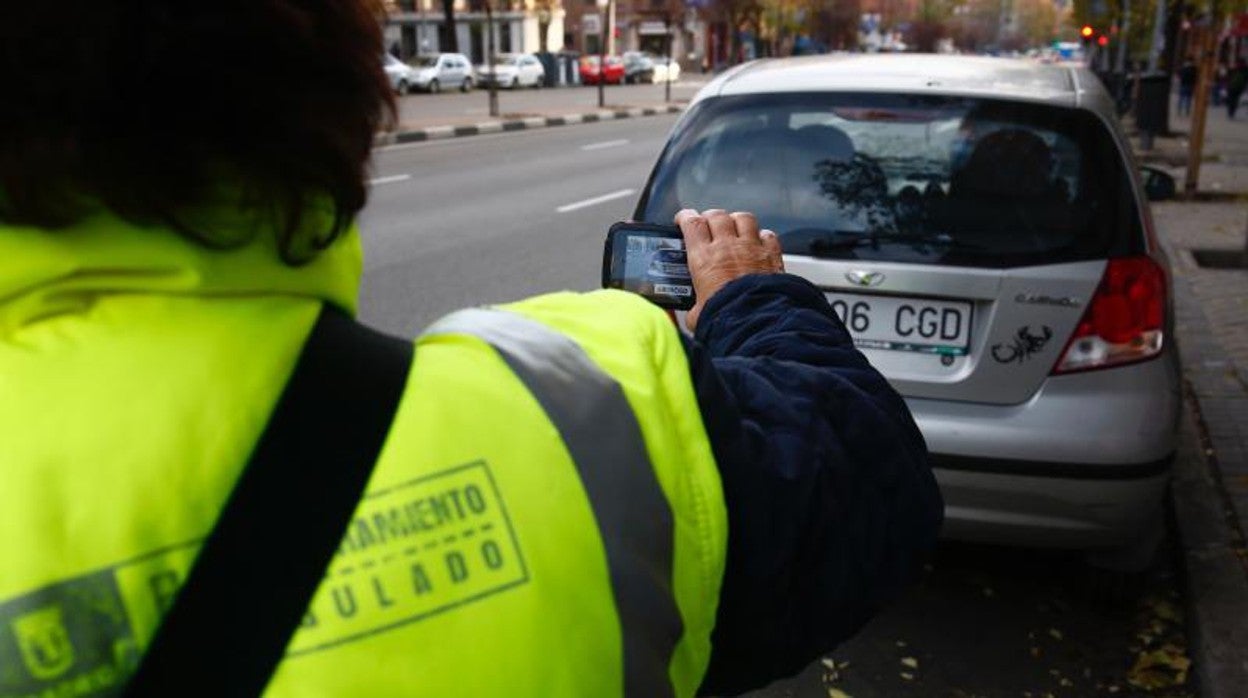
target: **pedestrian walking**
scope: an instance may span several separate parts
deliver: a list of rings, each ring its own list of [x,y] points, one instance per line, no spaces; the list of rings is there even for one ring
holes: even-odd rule
[[[1244,92],[1248,85],[1248,65],[1243,58],[1238,58],[1233,66],[1228,72],[1226,89],[1228,118],[1234,119]]]
[[[714,210],[677,213],[697,296],[685,337],[661,309],[625,291],[563,292],[450,314],[414,340],[383,335],[354,321],[363,257],[355,219],[367,201],[373,139],[396,115],[392,91],[382,69],[381,3],[370,0],[252,0],[240,3],[123,3],[67,0],[56,3],[0,2],[0,82],[6,89],[0,164],[0,695],[255,696],[685,696],[736,694],[796,672],[853,634],[916,576],[937,535],[944,509],[922,437],[905,403],[859,351],[820,288],[784,271],[780,242],[749,213]],[[65,41],[46,41],[68,16],[75,22]]]
[[[1226,99],[1226,92],[1228,69],[1225,63],[1219,62],[1216,66],[1212,77],[1211,92],[1210,98],[1214,106],[1220,106],[1224,104]]]
[[[1198,76],[1198,69],[1192,57],[1187,55],[1178,72],[1179,92],[1177,109],[1179,115],[1186,116],[1190,114]]]

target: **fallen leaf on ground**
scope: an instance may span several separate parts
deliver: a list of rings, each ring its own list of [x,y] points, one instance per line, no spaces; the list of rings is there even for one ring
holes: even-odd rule
[[[901,678],[908,681],[912,681],[914,678],[914,674],[907,672],[900,672],[899,674]]]
[[[1047,633],[1052,637],[1057,640],[1063,640],[1063,633],[1059,630],[1055,628],[1050,628]]]
[[[821,661],[822,664],[829,669],[836,670],[837,668],[835,661],[829,658],[822,658]]]
[[[902,665],[912,669],[918,669],[918,662],[916,658],[910,657],[904,657],[900,660]]]
[[[1176,623],[1180,622],[1181,618],[1180,614],[1176,607],[1171,603],[1167,601],[1157,601],[1152,607],[1154,612],[1158,617],[1171,622]]]
[[[852,698],[850,695],[839,689],[835,688],[828,688],[828,698]]]
[[[904,641],[899,640],[895,643],[898,648],[903,648],[907,647],[907,643]]]
[[[1169,644],[1161,649],[1140,653],[1131,669],[1127,672],[1127,680],[1131,685],[1144,690],[1152,690],[1185,684],[1191,662],[1181,648]]]

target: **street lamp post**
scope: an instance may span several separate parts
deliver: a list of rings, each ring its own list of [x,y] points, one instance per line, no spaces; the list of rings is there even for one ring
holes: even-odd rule
[[[598,106],[602,109],[605,105],[605,84],[606,76],[605,55],[608,27],[607,17],[612,0],[596,0],[596,5],[600,9],[598,65]]]
[[[671,11],[670,8],[666,11],[665,18],[665,25],[666,57],[667,69],[665,73],[665,103],[670,102],[671,98],[672,68],[673,64],[672,59],[672,46],[673,42],[671,22]]]
[[[492,0],[485,0],[486,28],[485,56],[486,68],[489,76],[488,85],[488,94],[489,116],[494,117],[499,117],[497,68],[494,64],[494,25],[492,13]]]

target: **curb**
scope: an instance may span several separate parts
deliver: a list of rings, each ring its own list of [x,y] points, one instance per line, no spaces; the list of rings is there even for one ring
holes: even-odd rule
[[[1185,414],[1181,425],[1179,453],[1188,457],[1176,458],[1171,487],[1171,500],[1175,517],[1186,608],[1186,627],[1198,695],[1204,698],[1238,698],[1248,683],[1248,599],[1248,571],[1236,550],[1245,544],[1231,503],[1226,498],[1221,481],[1224,464],[1210,434],[1226,416],[1208,411],[1199,394],[1211,377],[1206,361],[1225,352],[1213,335],[1186,273],[1174,271],[1175,308],[1187,329],[1180,351],[1183,365]],[[1183,266],[1182,253],[1173,244],[1166,243],[1174,267]]]
[[[1171,488],[1171,498],[1177,526],[1185,591],[1188,640],[1199,695],[1205,698],[1233,698],[1241,695],[1248,682],[1248,655],[1243,648],[1248,647],[1248,577],[1235,550],[1235,542],[1225,517],[1222,499],[1210,470],[1200,436],[1205,427],[1196,396],[1188,389],[1189,414],[1185,417],[1180,439],[1187,442],[1180,447],[1195,457],[1176,459]]]
[[[374,140],[375,147],[496,133],[588,123],[680,113],[686,108],[680,105],[669,105],[662,107],[640,107],[567,114],[559,116],[521,118],[505,120],[487,121],[472,125],[445,125],[395,131],[379,134]]]

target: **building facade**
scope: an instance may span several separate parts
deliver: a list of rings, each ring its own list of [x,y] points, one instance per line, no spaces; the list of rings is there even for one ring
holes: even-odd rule
[[[701,49],[705,27],[696,9],[681,0],[616,0],[600,5],[598,0],[566,0],[564,28],[564,45],[570,50],[582,53],[598,53],[601,42],[606,35],[605,53],[620,54],[629,51],[645,51],[661,57],[666,53],[668,36],[671,36],[671,55],[686,69],[701,63]]]
[[[494,52],[499,53],[517,52],[521,53],[554,52],[564,49],[564,24],[565,12],[561,0],[491,0],[492,22],[487,22],[484,0],[454,0],[453,10],[455,46],[444,45],[442,29],[445,19],[442,0],[390,0],[387,4],[387,17],[384,29],[387,51],[405,60],[417,54],[456,52],[465,54],[475,64],[484,63],[488,24],[494,40]]]

